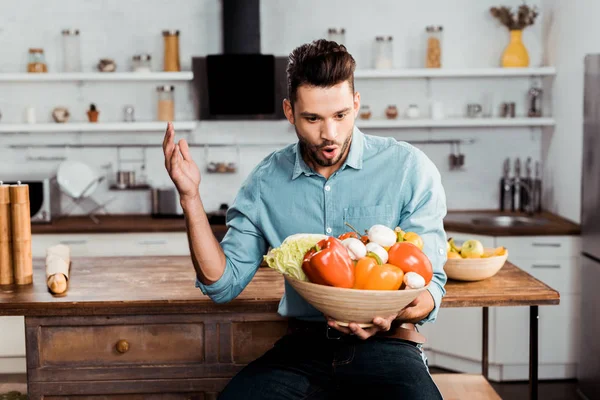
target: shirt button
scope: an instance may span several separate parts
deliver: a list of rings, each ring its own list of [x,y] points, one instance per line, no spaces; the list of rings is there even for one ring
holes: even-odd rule
[[[440,248],[439,249],[438,251],[440,255],[443,255],[444,253],[444,249]]]
[[[332,190],[331,189],[329,185],[327,185],[326,187],[325,185],[325,190],[328,191]]]
[[[327,233],[331,233],[332,231],[332,230],[329,226],[326,230]]]

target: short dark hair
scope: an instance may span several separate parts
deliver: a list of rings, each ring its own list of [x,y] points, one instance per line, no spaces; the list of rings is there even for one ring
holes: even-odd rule
[[[289,56],[289,62],[287,68],[287,75],[288,97],[293,107],[295,101],[298,87],[304,84],[319,87],[331,87],[344,81],[348,81],[350,85],[352,92],[354,92],[354,74],[356,63],[353,57],[347,50],[345,46],[332,41],[321,39],[300,46],[293,50]]]

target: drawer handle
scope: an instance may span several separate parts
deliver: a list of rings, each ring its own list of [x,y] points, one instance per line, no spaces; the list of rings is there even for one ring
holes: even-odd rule
[[[533,263],[532,268],[545,269],[559,269],[561,265],[557,264],[534,264]]]
[[[85,244],[89,241],[85,239],[77,239],[75,240],[66,240],[60,241],[61,244],[68,245],[74,245]]]
[[[119,340],[116,345],[116,350],[120,353],[122,354],[126,353],[129,349],[129,343],[125,340]]]
[[[139,241],[138,244],[143,245],[152,245],[167,244],[167,241],[165,240],[147,240],[143,241]]]
[[[561,247],[561,244],[559,243],[533,243],[532,246],[535,247]]]

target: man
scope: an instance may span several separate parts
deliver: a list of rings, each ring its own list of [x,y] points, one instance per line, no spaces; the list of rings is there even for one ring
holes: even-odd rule
[[[197,275],[196,285],[216,302],[227,302],[236,297],[252,279],[269,247],[278,247],[287,236],[297,233],[319,233],[336,236],[347,231],[346,221],[361,231],[378,223],[418,233],[424,239],[424,250],[434,267],[434,277],[428,290],[396,315],[375,318],[373,327],[364,329],[353,323],[346,327],[339,326],[332,320],[327,320],[288,285],[279,307],[279,314],[290,318],[290,333],[277,342],[274,347],[235,376],[221,394],[224,399],[284,399],[357,398],[441,399],[441,395],[429,375],[415,326],[435,319],[443,295],[446,278],[442,268],[446,258],[446,239],[442,224],[446,211],[445,196],[439,173],[433,163],[419,149],[394,139],[365,135],[353,125],[360,107],[360,94],[354,90],[355,61],[344,46],[323,39],[299,47],[291,53],[288,68],[288,97],[283,104],[286,117],[296,130],[298,143],[270,154],[252,171],[242,186],[227,216],[228,232],[220,245],[213,235],[201,201],[200,173],[191,158],[186,140],[175,143],[173,127],[169,123],[163,144],[166,167],[179,192],[185,215],[192,259]]]

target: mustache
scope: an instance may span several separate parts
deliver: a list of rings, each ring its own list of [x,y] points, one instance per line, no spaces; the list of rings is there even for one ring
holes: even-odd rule
[[[311,145],[312,148],[316,150],[318,150],[322,149],[326,147],[333,146],[341,146],[340,144],[334,141],[326,141],[318,145]]]

